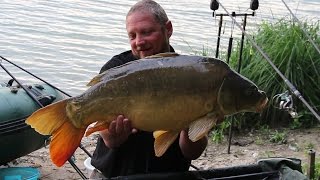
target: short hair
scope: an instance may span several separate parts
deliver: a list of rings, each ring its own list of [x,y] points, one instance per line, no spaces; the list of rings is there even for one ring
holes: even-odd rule
[[[127,17],[133,13],[138,11],[147,11],[151,13],[154,17],[156,21],[160,23],[161,26],[165,26],[165,25],[167,22],[169,20],[165,11],[158,3],[152,0],[142,0],[136,3],[136,4],[132,6],[128,12],[126,17]]]

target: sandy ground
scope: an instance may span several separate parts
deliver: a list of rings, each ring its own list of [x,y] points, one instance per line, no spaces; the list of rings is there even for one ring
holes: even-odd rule
[[[210,140],[207,148],[200,158],[192,162],[193,165],[201,169],[217,168],[251,164],[256,163],[260,158],[277,157],[289,157],[301,159],[303,164],[307,164],[308,160],[308,152],[310,148],[316,151],[316,157],[319,158],[320,146],[320,128],[312,128],[314,129],[285,130],[286,134],[284,143],[271,143],[269,140],[269,136],[256,131],[247,133],[240,135],[236,135],[232,138],[231,153],[227,154],[228,145],[226,136],[223,142],[219,144],[214,143]],[[41,175],[41,179],[45,180],[74,179],[81,179],[81,177],[69,163],[67,163],[63,166],[59,168],[53,165],[49,157],[49,152],[48,148],[42,148],[26,156],[19,158],[15,161],[9,163],[10,166],[34,167],[39,168]],[[78,148],[75,153],[75,163],[87,177],[88,174],[83,163],[88,156],[82,149]],[[91,153],[94,151],[97,135],[97,134],[90,135],[92,136],[87,137],[82,140],[82,146]],[[190,170],[194,170],[192,167]],[[270,130],[270,132],[275,130]]]

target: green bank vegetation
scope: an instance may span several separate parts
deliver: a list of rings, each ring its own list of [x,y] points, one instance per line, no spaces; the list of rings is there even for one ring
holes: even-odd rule
[[[251,34],[251,36],[257,44],[267,55],[274,64],[291,83],[295,86],[310,105],[320,114],[320,55],[316,49],[309,40],[303,30],[305,30],[318,47],[320,46],[320,21],[310,24],[307,20],[303,22],[302,28],[300,24],[289,19],[281,19],[276,22],[263,22],[258,28],[255,34]],[[254,128],[257,129],[264,126],[277,127],[287,127],[292,129],[314,127],[319,123],[313,115],[299,99],[292,95],[290,90],[283,80],[247,38],[245,38],[242,54],[242,59],[240,73],[254,82],[261,89],[267,93],[269,100],[268,108],[261,114],[249,113],[242,113],[226,118],[229,120],[234,117],[234,126],[240,130],[245,130]],[[292,117],[288,111],[279,109],[278,102],[275,101],[275,96],[283,93],[287,91],[292,96],[294,112],[297,112],[297,116]],[[215,142],[221,142],[228,130],[230,125],[230,121],[224,121],[211,132],[212,137]],[[240,39],[237,39],[230,58],[230,65],[234,70],[238,69],[239,52],[240,46]],[[213,49],[204,46],[200,51],[193,51],[195,54],[214,57]],[[226,53],[221,51],[225,57],[219,57],[226,60]]]
[[[320,36],[319,23],[309,24],[305,21],[302,26],[290,20],[282,19],[274,23],[266,22],[261,24],[256,34],[253,35],[255,41],[269,57],[275,65],[282,73],[300,92],[306,100],[316,111],[320,112],[320,55],[304,33],[303,29],[308,32],[310,37],[319,47],[320,43]],[[262,115],[262,117],[249,113],[242,115],[238,118],[247,125],[246,121],[254,120],[255,123],[248,123],[258,125],[268,124],[272,126],[280,126],[284,124],[289,124],[290,128],[311,127],[315,126],[318,122],[315,118],[302,102],[293,95],[293,107],[298,114],[298,116],[293,117],[285,111],[279,110],[277,102],[273,101],[275,96],[286,91],[290,92],[290,90],[282,79],[260,53],[247,39],[244,44],[241,66],[241,74],[253,81],[258,87],[266,92],[270,100],[268,108]],[[229,64],[235,69],[237,69],[239,56],[240,52],[234,51]]]
[[[301,101],[291,94],[290,90],[283,80],[276,72],[260,53],[251,43],[250,41],[245,39],[244,46],[242,53],[242,59],[240,73],[255,83],[258,87],[266,92],[270,101],[268,107],[262,114],[248,113],[241,113],[228,118],[229,120],[234,117],[234,127],[240,131],[253,129],[257,129],[261,134],[265,134],[264,138],[257,138],[257,143],[263,144],[267,139],[274,143],[286,143],[286,131],[279,131],[273,128],[280,128],[284,127],[293,129],[314,127],[320,124],[314,116]],[[282,73],[299,91],[308,103],[320,114],[320,55],[316,49],[309,40],[303,30],[305,30],[318,47],[320,46],[320,21],[311,24],[307,21],[303,22],[302,27],[297,23],[287,19],[282,19],[274,23],[265,22],[260,25],[256,33],[252,36],[259,47],[264,51],[274,64]],[[297,116],[291,116],[288,111],[279,109],[275,97],[279,94],[286,92],[287,90],[293,98],[293,109],[297,112]],[[213,141],[218,142],[222,141],[224,134],[228,133],[230,121],[225,121],[212,131],[211,135]],[[236,46],[233,50],[230,61],[230,66],[237,71],[238,65],[240,41],[237,41]],[[315,171],[315,177],[319,177],[320,171],[320,161],[316,158]],[[313,149],[313,144],[307,144],[305,149]],[[304,172],[306,172],[306,164],[304,164]]]
[[[260,25],[256,33],[252,35],[256,43],[264,51],[274,64],[283,74],[299,91],[306,100],[316,111],[320,112],[320,55],[304,33],[303,29],[307,32],[316,45],[320,46],[320,29],[319,22],[311,24],[304,22],[302,27],[297,23],[290,20],[282,19],[274,23],[265,22]],[[242,59],[240,73],[254,82],[258,87],[266,92],[270,101],[267,109],[262,114],[252,113],[241,113],[233,116],[227,119],[234,118],[234,126],[240,130],[245,130],[253,128],[258,129],[262,127],[287,127],[292,129],[312,127],[318,124],[318,122],[311,112],[306,107],[302,102],[293,95],[293,109],[297,112],[297,116],[292,117],[287,111],[279,109],[274,97],[279,94],[283,93],[287,91],[291,94],[290,90],[282,79],[249,40],[245,40],[242,55]],[[218,142],[222,140],[230,125],[230,121],[225,121],[212,132],[213,141]],[[240,41],[237,41],[236,46],[231,54],[230,65],[234,70],[238,69],[238,65]],[[281,133],[276,133],[275,140],[277,136],[280,140]],[[208,54],[206,49],[204,54]]]

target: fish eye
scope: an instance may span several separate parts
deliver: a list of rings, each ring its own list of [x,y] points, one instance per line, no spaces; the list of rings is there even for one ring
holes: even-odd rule
[[[257,87],[253,86],[252,86],[248,88],[247,88],[245,92],[246,97],[247,96],[251,96],[255,94],[254,93],[258,91]]]

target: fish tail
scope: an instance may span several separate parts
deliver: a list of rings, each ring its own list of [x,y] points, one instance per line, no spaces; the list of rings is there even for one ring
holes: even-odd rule
[[[50,156],[52,161],[56,166],[60,167],[72,156],[75,151],[79,146],[84,134],[86,129],[84,128],[76,128],[70,121],[66,121],[61,127],[54,132],[53,131],[52,138],[50,144]]]
[[[60,167],[69,159],[80,144],[80,143],[86,129],[80,128],[76,128],[69,119],[66,114],[66,104],[70,100],[66,99],[53,104],[49,105],[34,112],[31,116],[27,118],[26,123],[30,125],[33,128],[39,133],[45,135],[51,135],[50,150],[50,156],[52,161],[56,166]]]
[[[36,130],[39,133],[43,135],[50,135],[59,128],[61,127],[64,122],[68,120],[66,116],[66,105],[68,100],[63,100],[49,105],[45,107],[41,108],[36,111],[30,116],[27,118],[26,123]]]

